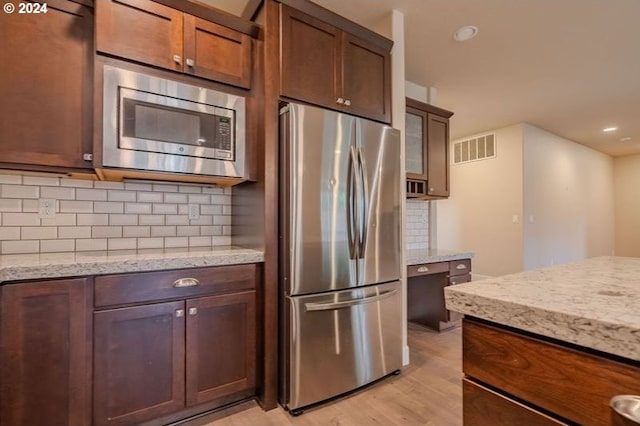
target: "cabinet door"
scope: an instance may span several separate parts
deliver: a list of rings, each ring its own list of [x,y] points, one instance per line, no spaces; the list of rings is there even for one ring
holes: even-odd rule
[[[391,119],[390,110],[391,106],[390,85],[390,52],[382,48],[343,31],[342,36],[342,52],[343,56],[342,77],[342,90],[338,91],[345,100],[345,112],[370,118],[388,123]]]
[[[0,396],[0,423],[4,425],[90,425],[90,368],[92,299],[87,279],[79,278],[36,283],[6,285],[0,288],[1,305],[0,336],[0,378],[2,385]]]
[[[426,181],[428,179],[427,172],[428,167],[427,165],[428,155],[426,135],[427,135],[427,128],[428,116],[427,112],[408,106],[407,105],[405,120],[405,167],[407,178]],[[425,193],[416,195],[427,195]]]
[[[338,96],[338,79],[341,68],[340,43],[340,31],[327,23],[281,4],[281,93],[285,96],[332,108],[341,107],[337,102]]]
[[[251,78],[251,37],[214,23],[189,15],[184,14],[184,43],[185,71],[197,76],[230,84],[245,88],[250,88]]]
[[[428,195],[435,196],[445,197],[449,196],[449,151],[448,147],[449,135],[449,120],[445,118],[429,113],[427,124],[428,152],[427,164],[428,170]]]
[[[187,404],[191,406],[245,391],[249,394],[253,392],[256,382],[256,336],[255,291],[244,292],[187,300],[187,354],[186,371],[187,381],[186,386]]]
[[[47,2],[48,10],[46,14],[0,14],[0,27],[2,76],[0,86],[0,162],[79,168],[92,168],[91,163],[83,160],[83,153],[91,153],[92,109],[93,14],[90,8],[69,1],[53,0]]]
[[[95,318],[94,361],[94,425],[126,425],[137,424],[184,408],[185,316],[184,301],[180,301],[97,312]]]
[[[96,47],[98,51],[122,57],[147,64],[178,71],[183,71],[183,13],[176,10],[149,0],[101,0],[96,2]]]

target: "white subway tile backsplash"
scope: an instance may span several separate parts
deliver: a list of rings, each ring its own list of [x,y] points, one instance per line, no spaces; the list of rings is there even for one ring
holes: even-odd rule
[[[92,235],[91,233],[92,238],[111,238],[122,237],[122,226],[93,226],[92,229]]]
[[[67,187],[50,187],[44,186],[39,188],[40,198],[56,199],[61,200],[71,200],[75,199],[75,193],[76,189]]]
[[[75,240],[71,239],[72,240],[58,239],[52,240],[40,240],[40,252],[70,252],[75,251]]]
[[[170,193],[165,193],[164,196],[164,202],[166,203],[170,203],[183,204],[188,202],[188,194]]]
[[[137,193],[132,191],[118,190],[107,190],[107,200],[110,201],[136,202],[137,198]]]
[[[107,250],[120,250],[137,249],[137,240],[134,238],[116,238],[112,239],[107,239]]]
[[[94,188],[105,189],[124,189],[126,185],[122,182],[113,182],[101,181],[98,181],[94,182]]]
[[[77,225],[108,225],[108,221],[109,215],[107,214],[77,214]]]
[[[22,184],[22,176],[18,175],[12,175],[0,174],[0,184],[13,184],[18,185]]]
[[[38,240],[31,240],[29,241],[2,241],[0,247],[0,252],[3,254],[16,254],[31,253],[35,253],[39,252],[40,245]]]
[[[21,228],[19,227],[0,227],[0,241],[9,240],[20,240],[20,234]]]
[[[64,227],[58,227],[58,238],[68,239],[91,238],[91,226],[66,226]]]
[[[164,225],[165,223],[165,216],[163,215],[139,215],[138,217],[139,225]]]
[[[406,245],[408,249],[425,249],[429,247],[429,211],[430,206],[429,202],[423,201],[407,200],[406,209],[405,225],[406,231]]]
[[[138,225],[138,216],[134,214],[109,214],[109,225],[127,225],[129,226]]]
[[[32,199],[39,198],[40,194],[40,187],[36,186],[12,185],[3,184],[0,188],[2,198],[9,198]]]
[[[222,245],[230,245],[232,232],[231,219],[231,188],[207,187],[187,184],[128,182],[107,182],[71,179],[44,176],[0,174],[0,254],[128,249]],[[57,200],[57,212],[55,217],[39,219],[38,198],[49,198]],[[188,204],[199,204],[201,215],[199,219],[190,221],[188,217]]]
[[[21,227],[21,235],[20,239],[25,240],[31,240],[54,239],[54,240],[58,238],[58,227],[42,226],[38,226],[36,227]]]
[[[40,219],[37,213],[2,213],[2,226],[40,226]]]
[[[94,213],[124,213],[124,202],[94,202]]]
[[[137,241],[137,248],[140,249],[149,249],[164,248],[164,239],[162,238],[138,238]]]
[[[76,200],[104,201],[107,201],[107,190],[103,189],[76,189]]]
[[[153,204],[153,214],[174,214],[174,215],[178,213],[178,205],[176,204]]]
[[[88,251],[107,250],[107,239],[77,239],[76,242],[76,251]]]
[[[76,213],[56,213],[55,217],[49,218],[45,218],[41,219],[40,224],[42,226],[75,226],[77,223]]]
[[[87,201],[81,201],[61,200],[59,203],[59,211],[62,213],[68,213],[72,212],[79,213],[89,213],[93,212],[93,202]]]
[[[151,236],[154,237],[168,237],[175,236],[177,235],[176,226],[152,226],[151,229]]]
[[[125,203],[125,213],[130,214],[152,214],[152,205],[148,203]]]
[[[188,197],[188,203],[195,204],[209,204],[211,199],[210,195],[198,194],[189,194]]]
[[[49,186],[60,186],[60,178],[47,177],[35,176],[24,176],[22,182],[25,185]]]
[[[22,212],[22,205],[23,201],[20,199],[10,199],[0,198],[0,212]]]
[[[137,195],[137,202],[154,203],[162,203],[163,201],[163,193],[153,192],[138,192]]]
[[[123,237],[150,237],[150,226],[123,226]]]

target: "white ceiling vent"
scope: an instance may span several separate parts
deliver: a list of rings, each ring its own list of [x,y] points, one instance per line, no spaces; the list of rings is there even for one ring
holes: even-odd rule
[[[480,160],[488,159],[496,157],[496,138],[494,133],[460,141],[453,144],[453,164],[457,164]]]

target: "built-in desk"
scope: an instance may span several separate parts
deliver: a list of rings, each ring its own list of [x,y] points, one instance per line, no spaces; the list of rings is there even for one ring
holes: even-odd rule
[[[446,309],[444,297],[444,287],[464,283],[471,281],[471,263],[472,253],[463,253],[446,250],[425,249],[423,250],[408,250],[407,255],[407,310],[408,320],[418,323],[439,331],[460,325],[462,315]]]

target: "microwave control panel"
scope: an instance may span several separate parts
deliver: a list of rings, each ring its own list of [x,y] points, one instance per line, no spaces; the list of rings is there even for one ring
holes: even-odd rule
[[[232,121],[230,117],[216,116],[217,125],[216,134],[214,145],[215,153],[215,157],[219,159],[229,160],[233,160],[234,154],[232,138],[233,131],[232,128]]]

